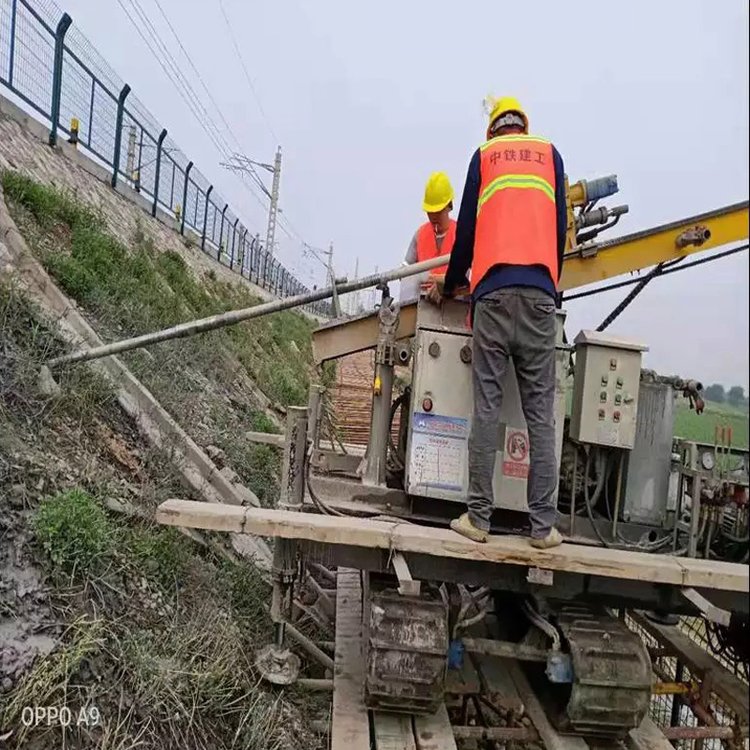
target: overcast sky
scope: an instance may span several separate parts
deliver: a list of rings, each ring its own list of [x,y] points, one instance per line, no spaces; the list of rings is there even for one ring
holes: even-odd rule
[[[334,243],[337,272],[352,275],[358,256],[360,273],[398,265],[417,226],[424,220],[420,204],[425,180],[431,171],[446,170],[460,196],[470,155],[482,139],[486,124],[481,102],[488,93],[517,95],[528,110],[532,131],[553,140],[562,154],[570,181],[617,173],[621,191],[606,204],[629,203],[630,211],[615,231],[627,233],[748,199],[748,3],[744,0],[632,0],[628,3],[492,2],[409,1],[368,3],[322,0],[267,2],[232,0],[159,0],[247,155],[270,162],[278,142],[284,151],[281,202],[286,219],[307,242],[319,248]],[[654,282],[608,330],[649,344],[646,365],[662,372],[748,387],[748,252]],[[132,9],[132,0],[58,0],[204,174],[221,187],[252,229],[265,233],[264,209],[219,168],[220,157],[130,23],[119,2]],[[620,290],[569,303],[568,334],[597,326],[626,292]],[[280,233],[281,258],[308,282],[320,266],[304,256],[299,242]],[[138,0],[176,58],[188,67],[154,0]],[[257,94],[249,86],[220,10],[225,8]]]

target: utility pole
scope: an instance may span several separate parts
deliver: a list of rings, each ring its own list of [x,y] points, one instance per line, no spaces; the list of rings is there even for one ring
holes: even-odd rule
[[[265,249],[267,253],[273,255],[275,248],[275,234],[277,219],[280,189],[281,161],[281,147],[278,145],[273,165],[255,161],[244,155],[235,153],[229,162],[222,162],[221,165],[230,171],[244,173],[248,175],[261,189],[270,200],[268,218]],[[272,184],[270,192],[265,186],[258,175],[255,167],[260,167],[272,174]]]
[[[274,161],[272,185],[269,210],[266,241],[267,252],[274,254],[275,232],[278,208],[281,166],[281,147],[278,146]]]

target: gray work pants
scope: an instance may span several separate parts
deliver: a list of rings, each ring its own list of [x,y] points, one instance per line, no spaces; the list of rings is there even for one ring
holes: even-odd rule
[[[558,475],[555,447],[554,397],[555,393],[555,349],[556,327],[554,302],[546,292],[532,288],[510,287],[497,290],[482,297],[475,305],[473,324],[473,386],[474,412],[469,444],[469,516],[476,527],[488,530],[493,507],[493,477],[503,394],[502,385],[511,356],[515,369],[523,411],[529,434],[529,474],[527,492],[532,537],[539,538],[546,536],[557,521],[555,503]]]

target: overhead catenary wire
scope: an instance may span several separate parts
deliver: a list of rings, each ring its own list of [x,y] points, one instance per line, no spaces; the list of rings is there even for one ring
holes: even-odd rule
[[[162,68],[197,121],[202,130],[206,133],[223,158],[229,158],[232,151],[224,136],[200,98],[182,72],[180,67],[139,2],[139,0],[129,0],[134,11],[142,21],[143,27],[135,21],[122,0],[117,0],[124,12]],[[241,178],[242,183],[260,207],[266,210],[266,206],[256,192],[245,180]],[[144,34],[143,28],[148,34],[148,40]]]
[[[230,160],[234,151],[222,129],[215,121],[209,109],[182,72],[180,65],[172,54],[168,46],[138,0],[117,0],[121,8],[201,128],[224,159]],[[242,151],[242,146],[205,82],[191,56],[168,17],[159,0],[155,0],[156,5],[206,94],[213,108],[222,122],[230,140]],[[251,167],[249,172],[243,172],[236,175],[243,187],[263,210],[267,211],[267,204],[258,193],[258,189],[268,201],[269,192],[255,169]],[[282,226],[288,237],[289,232]]]
[[[255,101],[270,133],[278,144],[279,140],[267,115],[266,114],[246,65],[242,53],[235,36],[222,0],[217,0],[221,12],[245,77],[251,92]]]

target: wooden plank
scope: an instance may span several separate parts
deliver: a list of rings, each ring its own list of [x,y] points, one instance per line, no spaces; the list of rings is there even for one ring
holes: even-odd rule
[[[508,564],[628,580],[635,579],[657,583],[741,592],[750,591],[749,569],[747,565],[700,559],[684,558],[566,543],[553,549],[541,550],[531,547],[527,539],[516,536],[492,536],[486,544],[475,543],[448,529],[427,527],[414,523],[398,523],[350,517],[337,517],[261,508],[244,508],[180,500],[167,500],[157,509],[157,520],[162,524],[235,531],[241,514],[245,513],[242,528],[246,534],[307,540],[317,542],[427,554],[455,559]]]
[[[414,717],[414,728],[417,750],[458,750],[446,708],[443,704],[438,711],[432,715]]]
[[[315,330],[312,335],[312,353],[316,364],[375,347],[379,333],[378,312],[372,312],[350,319],[333,321]],[[415,335],[417,303],[414,302],[400,307],[399,323],[396,334],[397,340]]]
[[[285,443],[285,436],[281,434],[248,431],[245,434],[246,439],[254,442],[267,444],[280,447],[283,447]]]
[[[684,597],[689,601],[710,621],[726,627],[730,626],[731,616],[730,612],[715,605],[709,601],[693,588],[688,587],[684,587],[681,591]]]
[[[524,705],[526,713],[535,727],[547,750],[589,750],[587,743],[580,737],[560,735],[552,725],[547,716],[545,711],[518,663],[509,661],[507,662],[509,674]]]
[[[412,717],[408,715],[403,715],[374,711],[373,716],[373,724],[375,743],[375,750],[416,750]]]
[[[362,596],[361,573],[353,569],[340,568],[337,575],[336,622],[336,636],[331,750],[370,750],[370,733],[368,712],[364,704],[364,664],[362,622]]]
[[[626,740],[626,744],[629,750],[674,750],[674,747],[654,722],[647,716],[639,727],[630,731]]]
[[[750,687],[724,667],[707,651],[691,639],[676,626],[665,625],[653,622],[640,612],[632,612],[631,616],[639,625],[681,660],[697,678],[710,680],[710,688],[741,718],[747,717],[750,710]]]
[[[396,551],[392,554],[391,559],[392,566],[399,582],[398,592],[404,596],[408,596],[419,597],[421,585],[419,581],[415,581],[412,577],[406,560],[401,552]]]

